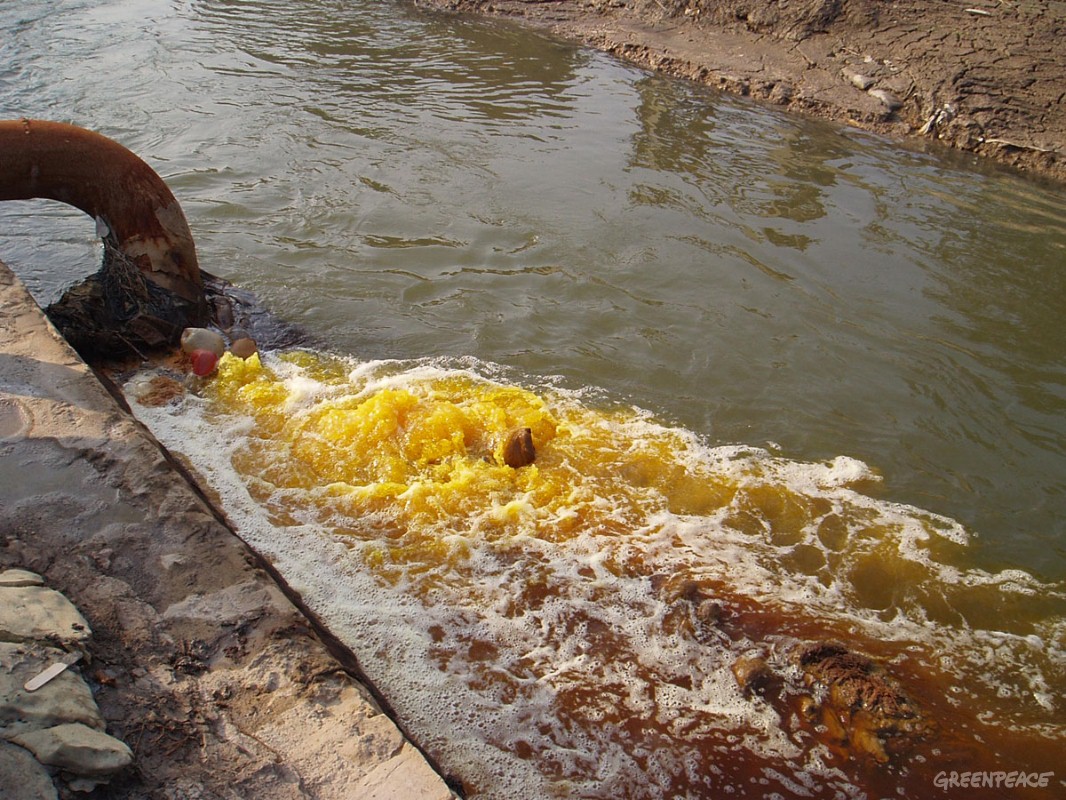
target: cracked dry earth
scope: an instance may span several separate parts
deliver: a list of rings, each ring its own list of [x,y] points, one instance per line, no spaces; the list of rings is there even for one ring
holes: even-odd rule
[[[660,71],[776,105],[793,112],[830,119],[913,142],[941,144],[1059,182],[1066,180],[1066,2],[1059,0],[583,0],[415,0],[420,7],[517,18]]]

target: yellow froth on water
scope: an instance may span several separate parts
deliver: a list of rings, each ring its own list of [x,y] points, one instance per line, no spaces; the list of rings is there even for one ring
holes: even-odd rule
[[[678,521],[691,520],[706,542],[742,544],[748,564],[756,564],[782,586],[791,579],[804,586],[812,579],[887,622],[902,614],[952,625],[986,625],[999,596],[994,584],[977,587],[983,602],[974,602],[965,581],[942,569],[938,552],[957,548],[965,534],[956,523],[919,510],[883,503],[860,492],[873,477],[865,466],[842,457],[827,465],[804,464],[749,451],[736,456],[716,456],[687,432],[655,423],[643,412],[629,407],[596,408],[564,393],[537,393],[463,371],[397,365],[394,371],[304,351],[289,351],[264,364],[257,355],[244,360],[226,354],[203,391],[218,412],[251,421],[231,459],[251,493],[280,527],[307,522],[348,538],[364,561],[389,581],[460,567],[485,541],[504,549],[521,536],[557,543],[593,537],[602,567],[620,576],[660,568],[648,542]],[[515,469],[505,464],[502,450],[510,433],[529,427],[536,451],[535,463]],[[1040,613],[1011,618],[1012,630],[1027,635]],[[678,547],[676,529],[661,540]]]
[[[817,577],[826,586],[871,556],[863,570],[862,597],[872,610],[889,618],[899,606],[899,571],[922,573],[929,568],[918,560],[884,557],[896,539],[884,537],[898,523],[834,493],[810,489],[774,471],[772,459],[761,457],[716,464],[687,432],[654,423],[633,408],[596,409],[569,396],[536,393],[458,370],[410,369],[382,377],[379,370],[360,371],[350,362],[304,351],[290,351],[267,367],[257,355],[245,360],[226,355],[205,390],[224,413],[248,415],[254,425],[233,456],[233,464],[277,524],[311,522],[362,544],[360,551],[366,563],[386,573],[393,567],[416,572],[456,566],[469,555],[472,538],[500,542],[523,535],[560,543],[582,536],[600,537],[605,567],[617,573],[643,569],[651,554],[625,544],[656,529],[663,517],[704,519],[718,531],[770,546],[764,553],[769,569],[786,566],[795,574]],[[534,464],[515,469],[504,464],[503,445],[512,431],[529,427],[537,453]],[[848,485],[869,478],[865,471]]]
[[[245,412],[255,420],[248,444],[234,457],[238,472],[256,477],[258,499],[309,492],[324,502],[315,513],[317,522],[338,511],[347,519],[387,516],[406,548],[431,546],[427,539],[461,531],[497,536],[528,535],[557,542],[585,532],[631,532],[660,510],[703,514],[730,501],[736,486],[723,476],[692,476],[678,461],[688,444],[679,436],[663,432],[656,436],[625,436],[642,421],[633,409],[604,414],[574,403],[554,403],[520,387],[500,385],[462,372],[439,373],[372,388],[358,385],[340,365],[303,352],[283,355],[283,364],[299,367],[300,381],[287,380],[254,356],[245,361],[226,355],[207,391],[229,412]],[[529,427],[536,450],[536,463],[515,469],[504,464],[503,447],[510,433]],[[316,386],[310,397],[306,394],[309,380]]]

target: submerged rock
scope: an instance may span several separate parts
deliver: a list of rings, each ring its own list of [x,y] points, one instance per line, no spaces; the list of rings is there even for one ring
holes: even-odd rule
[[[727,612],[720,601],[710,595],[709,591],[693,580],[658,575],[652,577],[652,582],[660,598],[667,606],[662,622],[664,631],[671,634],[680,633],[694,638],[705,645],[718,642],[722,633],[720,626]]]
[[[731,670],[734,676],[745,695],[762,694],[773,682],[774,676],[768,664],[764,658],[756,656],[742,656],[733,663]]]

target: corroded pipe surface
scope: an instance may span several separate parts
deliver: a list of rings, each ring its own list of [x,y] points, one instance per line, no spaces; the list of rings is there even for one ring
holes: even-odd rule
[[[106,228],[105,237],[134,262],[147,278],[192,304],[194,316],[203,317],[206,313],[203,285],[191,232],[178,202],[161,178],[141,159],[121,145],[97,133],[64,123],[24,119],[0,121],[0,200],[43,198],[64,202],[84,211]]]

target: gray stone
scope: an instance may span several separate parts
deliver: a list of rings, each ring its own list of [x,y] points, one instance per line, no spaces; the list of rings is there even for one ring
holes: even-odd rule
[[[52,589],[40,586],[0,587],[0,641],[15,642],[44,639],[53,635],[64,641],[78,642],[89,638],[91,631],[85,620],[75,606],[62,594]]]
[[[125,743],[101,731],[73,722],[18,735],[12,741],[32,752],[40,762],[85,777],[109,777],[128,766],[132,761],[132,752]]]
[[[15,735],[64,723],[77,722],[99,729],[104,728],[104,722],[88,686],[75,671],[68,669],[35,692],[28,692],[23,688],[26,682],[67,655],[62,651],[32,643],[18,644],[0,642],[0,738],[10,739]]]
[[[24,748],[0,741],[0,785],[3,789],[3,800],[57,800],[58,796],[53,782],[47,770]]]
[[[887,108],[889,112],[893,112],[899,109],[902,105],[902,101],[893,93],[886,89],[877,88],[870,89],[867,93],[881,102]]]
[[[182,600],[167,607],[163,614],[164,620],[217,621],[237,623],[256,616],[262,608],[276,602],[276,596],[272,590],[257,581],[248,581],[205,594],[192,594]]]
[[[865,91],[871,87],[875,82],[874,78],[864,73],[858,71],[850,67],[845,67],[842,71],[842,75],[853,85],[860,90]]]
[[[16,569],[8,569],[0,573],[0,588],[10,587],[14,588],[36,586],[44,586],[44,579],[39,575],[28,570]]]

